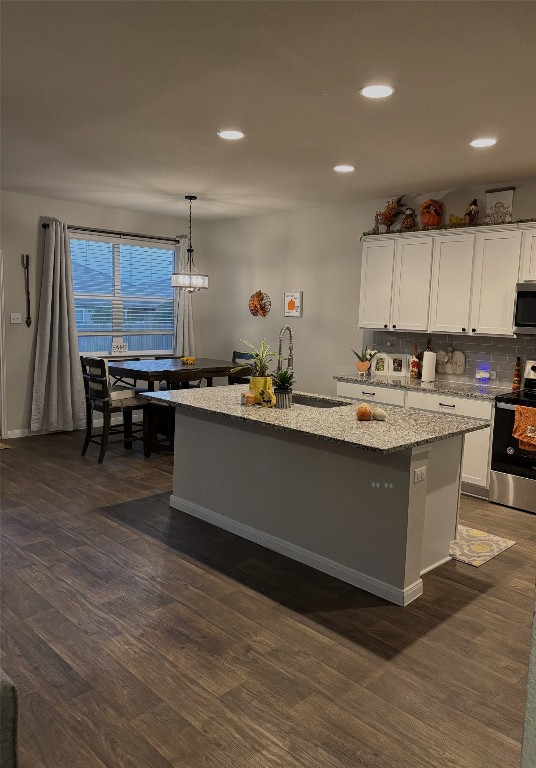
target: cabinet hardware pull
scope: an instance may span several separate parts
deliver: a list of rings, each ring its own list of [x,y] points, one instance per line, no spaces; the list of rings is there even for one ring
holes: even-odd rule
[[[476,333],[477,329],[476,328],[472,328],[472,332],[475,333]]]
[[[362,390],[362,395],[364,395],[374,397],[376,393],[374,392],[367,392]]]
[[[466,328],[464,327],[462,327],[462,332],[466,332]]]
[[[447,404],[439,402],[439,406],[444,407],[454,408],[457,407],[453,404]]]
[[[387,329],[388,328],[388,324],[384,324],[384,329]]]
[[[396,329],[397,326],[395,325],[391,326],[394,328],[392,329]]]

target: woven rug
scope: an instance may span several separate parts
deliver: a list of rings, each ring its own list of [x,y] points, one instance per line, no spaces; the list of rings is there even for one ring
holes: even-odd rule
[[[459,525],[458,528],[458,538],[451,543],[449,555],[455,559],[473,566],[478,567],[482,565],[497,555],[516,544],[515,541],[502,538],[480,530]]]
[[[11,447],[7,444],[2,442],[0,442],[0,449],[7,449]]]

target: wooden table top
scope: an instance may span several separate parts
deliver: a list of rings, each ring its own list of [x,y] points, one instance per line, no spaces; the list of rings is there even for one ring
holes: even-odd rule
[[[167,358],[165,359],[151,359],[134,361],[134,360],[117,361],[110,362],[108,367],[109,373],[115,376],[127,376],[127,374],[135,374],[135,378],[145,380],[158,379],[164,371],[168,370],[175,371],[186,369],[188,370],[197,369],[218,371],[223,376],[227,375],[230,370],[237,367],[237,363],[231,361],[225,360],[206,358],[196,358],[195,365],[188,365],[181,362],[180,358]]]

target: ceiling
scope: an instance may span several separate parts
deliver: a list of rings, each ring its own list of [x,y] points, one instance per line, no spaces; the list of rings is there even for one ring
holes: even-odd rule
[[[510,0],[494,2],[389,2],[180,0],[176,2],[129,1],[27,2],[2,2],[2,187],[7,190],[171,215],[185,212],[184,194],[198,194],[197,214],[215,218],[376,198],[519,179],[536,175],[536,56],[536,3]],[[393,83],[397,92],[390,98],[376,102],[359,96],[358,89],[371,82]],[[468,146],[469,139],[490,135],[499,138],[495,148],[476,150]],[[225,142],[215,134],[223,128],[239,128],[247,134],[241,142]],[[354,174],[336,174],[331,169],[339,162],[357,166]]]

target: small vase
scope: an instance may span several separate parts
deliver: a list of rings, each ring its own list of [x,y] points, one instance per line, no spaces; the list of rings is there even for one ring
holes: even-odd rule
[[[364,379],[371,365],[370,361],[362,361],[356,360],[355,365],[360,375],[360,377]]]
[[[286,390],[275,389],[274,391],[276,398],[276,402],[275,407],[278,409],[290,409],[292,405],[292,389]]]

